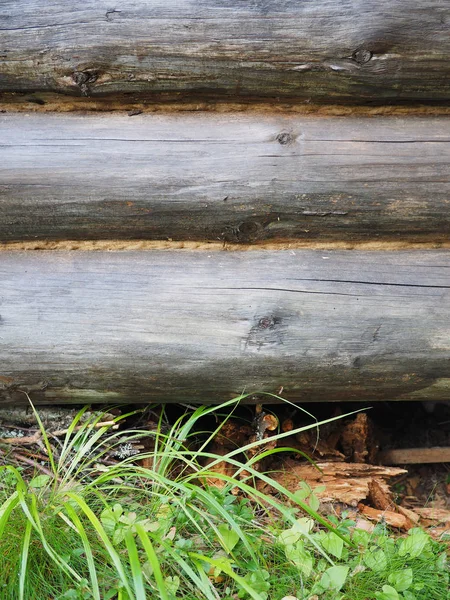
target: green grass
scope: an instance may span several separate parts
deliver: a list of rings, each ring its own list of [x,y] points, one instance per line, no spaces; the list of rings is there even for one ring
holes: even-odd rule
[[[334,600],[449,600],[448,571],[444,549],[420,530],[413,530],[405,540],[393,538],[387,530],[379,526],[372,535],[354,529],[350,520],[331,523],[316,512],[318,504],[314,491],[302,484],[294,495],[258,470],[258,461],[265,456],[264,440],[229,452],[224,458],[206,451],[217,430],[199,435],[212,411],[231,415],[239,399],[214,408],[202,407],[185,413],[166,432],[163,411],[156,431],[114,431],[106,427],[96,427],[103,415],[83,421],[81,410],[60,444],[50,440],[41,428],[51,475],[39,474],[28,480],[12,466],[0,466],[0,598],[7,600],[107,600],[182,599],[233,600],[244,598],[280,600],[288,594],[302,600],[314,598]],[[151,436],[151,450],[138,456],[151,466],[144,468],[134,455],[108,467],[102,461],[103,457]],[[228,461],[237,469],[233,478],[212,471],[221,461]],[[259,480],[271,483],[277,494],[262,494],[254,485]],[[223,488],[208,487],[208,477],[222,478]],[[261,446],[261,454],[254,455],[254,446]]]

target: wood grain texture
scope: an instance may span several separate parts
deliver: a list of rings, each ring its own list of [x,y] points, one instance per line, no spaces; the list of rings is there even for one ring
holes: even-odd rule
[[[413,464],[450,463],[450,447],[434,447],[422,448],[418,448],[407,448],[391,449],[381,453],[379,459],[382,464],[394,465]]]
[[[0,116],[1,139],[0,146],[0,241],[47,239],[99,239],[206,240],[244,243],[277,240],[365,241],[369,240],[446,241],[450,232],[450,120],[444,117],[320,117],[291,115],[191,113],[187,114],[107,115],[6,114]]]
[[[212,253],[186,251],[120,252],[2,252],[0,264],[0,396],[2,403],[27,401],[22,391],[28,391],[35,402],[111,402],[187,401],[209,403],[224,400],[242,392],[276,392],[283,385],[285,398],[296,401],[381,400],[407,399],[428,400],[448,399],[450,387],[450,251],[419,252],[295,251]]]
[[[421,100],[444,101],[450,99],[450,38],[448,34],[450,7],[441,0],[383,0],[372,4],[362,0],[207,0],[132,0],[115,4],[104,0],[86,0],[77,3],[66,0],[2,0],[0,11],[2,73],[0,83],[1,91],[58,91],[69,94],[99,95],[121,93],[149,94],[174,92],[187,95],[293,97],[306,100],[356,102],[416,101]]]

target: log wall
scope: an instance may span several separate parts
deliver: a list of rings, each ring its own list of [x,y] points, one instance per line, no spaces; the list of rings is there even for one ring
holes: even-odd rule
[[[355,103],[401,101],[444,102],[450,98],[450,39],[448,32],[450,9],[442,0],[382,0],[371,4],[363,0],[318,0],[310,1],[284,0],[138,0],[117,4],[102,0],[84,0],[80,3],[63,0],[3,0],[0,8],[2,69],[0,91],[22,92],[51,91],[77,95],[150,94],[244,97],[296,98],[308,101]]]
[[[0,252],[0,365],[0,399],[4,402],[25,401],[24,390],[36,401],[78,402],[186,401],[219,402],[245,391],[277,391],[283,385],[283,395],[292,401],[315,401],[402,399],[440,400],[448,398],[450,382],[450,263],[448,251],[407,252],[299,251],[204,252],[174,251],[129,252]]]
[[[450,229],[450,120],[445,117],[331,117],[226,113],[220,115],[204,112],[191,114],[103,115],[7,114],[0,117],[3,140],[0,146],[0,242],[43,239],[132,239],[216,241],[243,243],[283,240],[338,241],[400,240],[413,242],[447,240]]]
[[[350,400],[448,400],[450,396],[450,134],[448,102],[450,98],[450,9],[440,0],[385,0],[372,4],[358,0],[133,0],[115,5],[103,0],[4,0],[0,5],[0,403],[38,402],[219,402],[242,393],[279,392],[294,402]]]

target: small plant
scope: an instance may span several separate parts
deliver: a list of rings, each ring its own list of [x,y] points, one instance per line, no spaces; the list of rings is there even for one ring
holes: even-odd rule
[[[418,528],[410,530],[406,538],[395,539],[381,526],[377,526],[372,535],[366,531],[353,529],[352,539],[357,545],[357,549],[345,545],[334,531],[314,531],[314,522],[307,518],[301,518],[290,528],[281,533],[278,540],[284,550],[287,560],[298,569],[301,579],[301,589],[300,598],[318,597],[322,599],[338,600],[424,600],[439,599],[446,600],[450,597],[449,586],[449,575],[446,552],[442,546],[432,540],[430,536]],[[336,564],[330,567],[322,557],[317,555],[316,546],[312,546],[312,541],[326,550],[335,559]],[[356,524],[350,520],[343,519],[341,522],[335,521],[337,527],[349,533]],[[309,539],[305,537],[305,533],[309,533]]]

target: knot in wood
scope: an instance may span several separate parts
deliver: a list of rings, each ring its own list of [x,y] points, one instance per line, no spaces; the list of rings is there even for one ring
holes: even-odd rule
[[[90,83],[94,83],[98,78],[98,73],[91,71],[75,71],[72,76],[73,81],[79,86],[85,85]]]
[[[273,317],[267,316],[262,318],[261,318],[258,323],[258,327],[261,329],[266,329],[274,327],[275,323],[275,319]]]
[[[280,145],[288,145],[293,142],[294,139],[292,135],[288,132],[282,132],[277,135],[276,139]]]
[[[370,61],[373,55],[373,53],[367,49],[361,48],[357,50],[352,54],[352,59],[359,64],[364,64]]]
[[[98,73],[93,71],[76,71],[72,74],[72,78],[75,83],[80,89],[82,95],[87,96],[89,91],[89,85],[95,82],[98,78]]]

